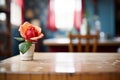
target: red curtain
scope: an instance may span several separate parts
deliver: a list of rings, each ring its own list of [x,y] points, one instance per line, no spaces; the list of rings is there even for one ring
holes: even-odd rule
[[[53,30],[51,31],[56,31],[55,20],[55,14],[53,4],[54,6],[54,0],[49,0],[48,3],[49,1],[48,5],[49,3],[48,8],[48,24],[47,25],[48,29]]]
[[[84,11],[83,11],[83,0],[76,0],[76,4],[77,5],[75,9],[75,12],[74,12],[74,26],[78,32],[80,30],[80,26],[82,22],[83,14]],[[52,31],[58,30],[56,29],[56,26],[55,26],[55,12],[54,12],[54,6],[53,5],[54,5],[54,2],[55,0],[49,0],[49,3],[48,4],[50,5],[48,6],[48,24],[47,24],[48,29],[52,30]],[[82,5],[80,6],[80,5]],[[82,3],[81,2],[82,2]],[[68,3],[69,4],[69,3]],[[80,7],[80,8],[79,8]]]
[[[76,6],[74,14],[74,25],[77,31],[80,31],[80,27],[82,23],[83,13],[84,13],[83,8],[83,0],[76,0]],[[80,5],[82,6],[79,6]]]

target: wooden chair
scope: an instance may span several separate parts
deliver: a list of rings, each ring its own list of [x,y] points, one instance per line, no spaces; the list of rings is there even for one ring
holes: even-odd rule
[[[98,39],[99,35],[98,37],[98,30],[97,33],[94,35],[89,35],[91,34],[86,35],[74,34],[73,35],[70,31],[69,36],[70,42],[68,46],[69,52],[76,52],[74,51],[79,52],[96,52],[97,50]],[[74,47],[77,46],[77,48]],[[76,39],[76,43],[75,41]],[[83,50],[83,48],[84,48],[84,49]],[[76,49],[76,50],[75,51],[75,49]]]

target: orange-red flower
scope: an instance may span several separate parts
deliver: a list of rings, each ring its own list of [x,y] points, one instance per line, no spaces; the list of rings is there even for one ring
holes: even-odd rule
[[[35,26],[29,23],[30,22],[27,22],[23,23],[21,26],[20,24],[19,31],[21,36],[26,40],[31,42],[35,42],[39,39],[43,37],[43,33],[41,33],[41,28],[37,26]]]

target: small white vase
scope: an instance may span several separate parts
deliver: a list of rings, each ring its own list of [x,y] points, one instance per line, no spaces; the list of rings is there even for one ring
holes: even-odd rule
[[[35,48],[35,44],[32,44],[28,50],[28,51],[24,53],[24,54],[20,52],[20,59],[23,60],[33,60],[33,57]]]

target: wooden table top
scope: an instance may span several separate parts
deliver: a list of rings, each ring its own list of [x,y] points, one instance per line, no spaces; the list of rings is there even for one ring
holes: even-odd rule
[[[37,51],[34,55],[34,60],[32,61],[21,61],[20,59],[20,55],[16,56],[0,61],[0,73],[28,73],[32,74],[41,73],[39,74],[46,73],[120,73],[120,54],[116,53],[67,53],[63,52],[51,53],[37,53]]]
[[[45,39],[43,42],[44,45],[51,46],[67,46],[68,45],[70,41],[69,42],[69,38],[52,38],[48,39]],[[120,39],[113,39],[109,40],[100,40],[98,41],[98,45],[102,46],[106,46],[104,45],[109,46],[120,46]],[[76,43],[76,40],[73,41]]]

